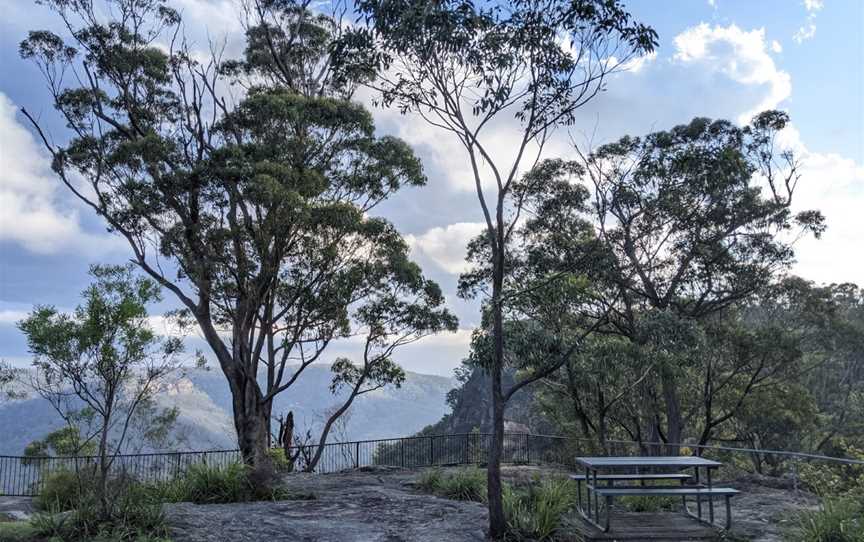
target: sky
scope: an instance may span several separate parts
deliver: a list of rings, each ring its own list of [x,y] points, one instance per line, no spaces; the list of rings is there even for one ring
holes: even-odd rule
[[[822,210],[829,228],[820,240],[803,239],[795,244],[797,261],[791,272],[818,283],[854,282],[864,286],[864,1],[850,0],[629,0],[624,3],[637,20],[650,25],[660,34],[657,52],[609,79],[606,90],[580,111],[575,126],[557,135],[545,157],[572,155],[572,140],[599,144],[627,134],[638,135],[684,123],[696,116],[723,118],[742,123],[761,110],[775,108],[789,112],[792,122],[781,138],[802,159],[802,175],[795,206]],[[51,133],[63,133],[38,69],[18,57],[18,45],[31,29],[58,28],[51,12],[29,0],[0,0],[0,151],[0,358],[22,366],[28,363],[27,345],[15,325],[36,304],[49,304],[65,310],[74,307],[88,282],[87,269],[91,263],[119,263],[129,259],[128,247],[105,231],[104,224],[66,192],[51,172],[49,159],[18,110],[23,106],[40,118]],[[449,376],[467,352],[471,331],[480,319],[477,304],[456,298],[456,280],[464,267],[465,243],[479,231],[482,218],[459,143],[415,118],[380,108],[373,110],[379,132],[403,137],[421,158],[429,181],[426,187],[407,190],[375,210],[393,222],[406,237],[414,257],[428,275],[441,284],[450,307],[460,318],[460,331],[427,338],[402,350],[396,358],[407,370]],[[201,43],[212,37],[226,40],[228,52],[239,52],[244,45],[235,1],[229,0],[168,0],[183,16],[187,32]],[[496,125],[491,135],[497,155],[506,157],[515,139],[512,122]],[[349,341],[332,346],[324,361],[353,353],[354,346]],[[154,308],[153,314],[176,306],[167,295],[164,304]],[[189,346],[205,348],[202,341],[192,336]],[[368,102],[369,96],[361,91],[357,99]]]

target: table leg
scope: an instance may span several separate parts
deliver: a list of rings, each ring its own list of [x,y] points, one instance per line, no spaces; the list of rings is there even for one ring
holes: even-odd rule
[[[608,532],[610,528],[610,521],[611,507],[612,497],[608,495],[605,500],[606,506],[606,515],[604,531]]]
[[[709,509],[709,519],[710,523],[714,524],[714,508],[713,504],[714,500],[713,497],[709,496],[709,503],[708,501]],[[708,490],[712,489],[712,469],[709,467],[706,468]]]
[[[697,510],[697,515],[700,520],[702,519],[702,508],[701,495],[697,494],[696,496]],[[694,467],[696,483],[697,487],[701,487],[700,476],[700,472],[699,467]]]
[[[727,531],[731,529],[731,503],[730,501],[731,499],[729,495],[725,495],[726,513],[726,523],[725,527]]]
[[[576,481],[577,483],[577,506],[580,511],[584,510],[583,509],[582,500],[582,481],[577,479]]]

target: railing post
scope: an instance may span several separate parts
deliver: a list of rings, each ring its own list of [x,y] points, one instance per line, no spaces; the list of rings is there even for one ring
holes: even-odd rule
[[[469,464],[470,463],[469,459],[470,437],[470,433],[466,433],[465,444],[465,464]]]
[[[530,449],[531,451],[530,442],[530,433],[526,433],[525,435],[526,447],[526,464],[530,464],[531,460]]]
[[[405,469],[405,442],[404,438],[400,440],[400,452],[401,460],[400,458],[401,467]]]
[[[429,438],[430,446],[430,461],[429,465],[432,466],[434,465],[434,436],[430,436]]]
[[[359,456],[360,443],[358,440],[355,444],[355,468],[359,468],[360,457]]]

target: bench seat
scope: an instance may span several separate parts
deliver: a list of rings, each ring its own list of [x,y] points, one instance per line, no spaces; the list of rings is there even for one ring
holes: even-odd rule
[[[690,474],[678,473],[668,473],[664,474],[652,473],[647,474],[613,474],[597,475],[596,480],[601,481],[618,481],[661,480],[688,480],[694,477]],[[586,477],[583,473],[578,475],[570,475],[569,478],[576,481],[586,481]],[[595,479],[592,475],[589,480]]]
[[[635,486],[633,487],[602,487],[592,488],[597,495],[607,497],[634,496],[695,496],[700,497],[727,496],[732,497],[740,492],[732,488],[720,487],[721,488],[691,487],[686,486],[670,488],[650,487]]]
[[[729,529],[731,525],[731,512],[730,499],[740,491],[726,487],[716,487],[708,488],[703,486],[655,487],[636,486],[598,487],[588,484],[595,497],[595,518],[593,524],[601,528],[604,532],[608,532],[609,528],[610,511],[613,499],[617,497],[632,496],[681,497],[685,513],[701,521],[705,521],[702,517],[702,502],[704,498],[708,502],[709,510],[709,523],[714,525],[714,518],[713,497],[722,497],[725,501],[726,516],[725,529]],[[599,509],[598,498],[602,498],[606,503],[605,525],[599,525]],[[698,510],[697,516],[693,514],[687,507],[686,501],[687,497],[695,497]],[[582,514],[590,521],[590,516]],[[590,508],[590,493],[589,495],[589,510]]]

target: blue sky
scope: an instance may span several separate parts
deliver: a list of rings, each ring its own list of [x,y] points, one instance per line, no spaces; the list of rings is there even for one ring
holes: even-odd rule
[[[627,134],[638,135],[703,116],[741,121],[762,108],[774,107],[789,111],[793,125],[782,137],[802,157],[804,176],[797,199],[802,208],[820,208],[827,217],[829,229],[821,241],[805,240],[797,244],[798,263],[793,272],[817,282],[864,282],[864,125],[864,2],[856,0],[776,0],[772,1],[718,0],[631,0],[625,3],[637,19],[653,26],[661,37],[657,54],[609,80],[608,89],[581,112],[575,128],[550,145],[547,156],[568,155],[570,138],[578,140],[596,129],[594,144]],[[61,134],[63,127],[54,114],[38,70],[18,58],[17,49],[28,29],[57,28],[50,12],[28,0],[0,0],[3,17],[0,21],[0,358],[27,363],[26,345],[14,325],[36,302],[71,308],[86,283],[89,263],[124,261],[127,248],[107,234],[99,220],[64,192],[50,173],[48,160],[16,109],[23,106],[41,116],[50,131]],[[428,273],[442,284],[451,305],[460,317],[462,330],[456,334],[429,338],[405,350],[400,360],[408,370],[449,375],[466,351],[471,329],[478,321],[477,306],[455,298],[455,286],[467,240],[478,231],[480,216],[457,144],[415,119],[380,109],[374,111],[380,131],[404,137],[422,158],[430,180],[429,186],[402,194],[379,209],[407,236],[414,255]],[[230,50],[242,47],[235,3],[230,0],[170,0],[184,15],[188,32],[203,42],[208,35],[227,38]],[[504,122],[492,136],[504,155],[512,134]],[[350,343],[335,347],[329,359],[352,351]],[[162,308],[173,306],[169,297]]]

